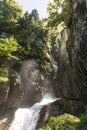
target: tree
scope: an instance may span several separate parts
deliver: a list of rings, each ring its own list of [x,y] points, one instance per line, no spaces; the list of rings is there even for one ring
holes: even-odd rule
[[[16,36],[18,41],[19,41],[19,43],[22,47],[21,54],[25,56],[24,57],[28,58],[31,57],[39,59],[41,59],[41,57],[44,57],[43,51],[41,50],[45,49],[46,43],[46,38],[45,40],[46,34],[42,26],[42,22],[39,19],[38,12],[35,8],[30,14],[27,12],[25,12],[24,17],[20,18],[18,23],[19,25],[18,32],[20,33]]]
[[[50,2],[49,0],[47,8],[48,15],[48,18],[46,20],[47,23],[45,27],[48,31],[47,42],[46,42],[49,47],[50,51],[50,55],[51,53],[52,55],[55,60],[58,59],[58,55],[57,57],[59,44],[61,33],[61,31],[67,26],[68,26],[69,21],[71,12],[72,10],[70,7],[70,1],[68,0],[54,0],[54,2]]]
[[[16,51],[17,51],[18,48],[18,44],[15,38],[13,37],[9,37],[11,38],[0,38],[0,57],[3,56],[4,56],[8,57],[13,58],[13,57],[12,53]]]
[[[54,0],[53,4],[52,2],[51,4],[49,1],[47,9],[48,13],[48,24],[53,27],[54,26],[56,26],[62,22],[67,26],[70,16],[72,10],[70,6],[70,1],[68,0]]]
[[[33,17],[34,21],[39,21],[39,15],[37,10],[35,9],[34,8],[30,14],[30,19],[32,19]]]
[[[3,0],[1,1],[0,2],[0,33],[5,32],[12,34],[15,32],[15,28],[17,27],[17,22],[20,16],[21,18],[22,14],[22,9],[18,4],[16,0]]]

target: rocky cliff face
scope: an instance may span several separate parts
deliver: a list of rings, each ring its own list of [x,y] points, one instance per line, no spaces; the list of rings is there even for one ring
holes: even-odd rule
[[[67,100],[67,102],[69,101],[73,102],[70,104],[74,103],[73,106],[71,104],[71,108],[77,105],[78,105],[78,109],[79,111],[79,107],[78,102],[81,102],[82,106],[81,104],[83,110],[86,109],[84,104],[87,104],[87,1],[85,0],[72,0],[71,2],[70,0],[72,7],[72,12],[70,21],[69,25],[69,29],[65,29],[62,31],[60,44],[59,49],[59,56],[58,65],[59,63],[58,77],[57,84],[55,90],[56,95],[59,97],[59,96]]]
[[[57,80],[55,84],[55,93],[57,97],[60,97],[64,99],[58,103],[57,104],[55,108],[54,106],[52,111],[56,110],[54,114],[53,112],[53,115],[57,114],[57,115],[62,111],[61,113],[65,112],[78,113],[87,110],[87,0],[70,0],[72,7],[72,12],[70,22],[68,26],[70,27],[65,29],[64,29],[61,34],[61,39],[58,52],[59,52],[58,57],[58,68]],[[27,69],[30,64],[26,64],[26,65],[22,67],[22,71],[20,75],[22,83],[17,82],[18,80],[18,76],[16,81],[16,78],[12,78],[10,84],[8,83],[3,83],[5,84],[0,83],[0,114],[5,114],[5,112],[9,114],[11,108],[11,112],[14,107],[14,109],[20,106],[21,102],[21,98],[22,100],[22,105],[26,106],[31,105],[36,102],[39,101],[42,96],[43,95],[41,86],[46,87],[48,86],[48,92],[49,90],[49,86],[52,86],[52,82],[50,82],[49,78],[40,74],[40,73],[37,66],[35,71],[33,71],[33,66],[31,70]],[[30,75],[31,71],[32,73],[30,78]],[[15,84],[13,86],[13,83],[17,83]]]
[[[7,81],[6,83],[2,82],[0,84],[0,104],[6,101],[7,101],[9,90],[9,83]]]
[[[8,67],[9,68],[8,72],[9,70],[9,80],[4,82],[3,81],[1,82],[0,80],[0,130],[5,130],[5,127],[7,127],[8,123],[12,120],[13,116],[14,113],[16,109],[20,106],[22,98],[22,91],[20,85],[19,79],[20,79],[19,71],[18,71],[19,69],[17,61],[7,60],[9,61],[4,62],[4,66]],[[2,71],[4,71],[3,68]]]
[[[26,60],[21,66],[17,72],[17,69],[18,65],[16,66],[16,64],[12,65],[12,67],[17,74],[18,75],[14,75],[13,73],[13,77],[10,77],[10,81],[6,83],[0,83],[0,130],[3,130],[8,129],[9,125],[9,124],[11,121],[13,119],[15,110],[19,107],[29,107],[33,105],[34,103],[39,102],[44,95],[47,91],[50,93],[52,92],[52,85],[51,76],[43,73],[42,71],[41,73],[38,63],[34,60]],[[16,70],[14,69],[16,68]],[[15,68],[14,67],[15,65]]]

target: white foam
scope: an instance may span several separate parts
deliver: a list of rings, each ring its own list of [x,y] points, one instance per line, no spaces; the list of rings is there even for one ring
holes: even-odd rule
[[[51,103],[55,101],[61,99],[51,97],[48,93],[47,95],[45,95],[43,99],[42,98],[41,102],[34,104],[32,107],[28,108],[21,108],[17,109],[16,113],[15,111],[15,115],[14,119],[10,125],[9,130],[35,130],[37,123],[37,122],[39,118],[39,114],[41,110],[41,109],[43,106],[44,105],[49,104],[47,103]]]

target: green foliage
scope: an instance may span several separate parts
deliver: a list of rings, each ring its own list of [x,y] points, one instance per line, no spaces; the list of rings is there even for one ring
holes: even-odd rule
[[[47,47],[46,42],[46,36],[47,36],[44,29],[43,29],[41,21],[39,19],[37,10],[31,10],[33,11],[29,14],[28,12],[25,12],[24,17],[20,18],[18,22],[20,26],[19,27],[18,29],[19,33],[20,34],[16,35],[16,37],[19,43],[22,47],[20,51],[20,55],[25,58],[29,58],[31,57],[37,59],[45,59],[47,56],[47,50],[48,52],[46,45]]]
[[[86,123],[87,125],[87,113],[84,113],[80,115],[80,118],[82,123]]]
[[[7,0],[3,0],[5,1],[0,2],[0,37],[0,57],[7,57],[14,58],[18,57],[21,60],[25,60],[29,58],[34,58],[40,61],[41,63],[45,61],[43,60],[49,59],[48,48],[47,50],[46,40],[46,36],[47,36],[44,29],[43,28],[42,23],[39,19],[38,11],[35,8],[30,14],[27,12],[26,11],[23,15],[23,12],[21,8],[18,4],[16,0],[11,0],[13,1]],[[12,37],[13,36],[15,37]]]
[[[0,82],[8,82],[9,80],[8,76],[9,78],[9,68],[4,66],[2,67],[0,67]]]
[[[39,19],[39,15],[37,10],[35,9],[33,9],[29,17],[29,19],[32,19],[33,17],[34,21],[38,21]]]
[[[42,70],[45,74],[49,74],[48,75],[52,73],[52,66],[50,62],[46,60],[41,61],[43,62],[40,61],[40,62],[41,72]]]
[[[17,20],[20,19],[18,18],[22,16],[22,9],[18,4],[16,0],[2,0],[4,1],[0,1],[0,32],[8,32],[13,34],[15,31],[15,30],[18,25],[17,24]]]
[[[51,117],[49,121],[46,125],[47,126],[43,126],[45,127],[38,129],[41,130],[87,130],[87,113],[84,113],[82,114],[78,117],[68,114],[64,114],[56,117]]]
[[[10,80],[6,77],[0,77],[0,82],[8,82]]]
[[[13,38],[15,37],[10,37],[12,38],[0,38],[0,56],[3,56],[12,57],[12,52],[13,52],[17,51],[18,47],[17,41]]]
[[[70,4],[70,0],[54,0],[54,2],[49,2],[48,5],[47,9],[48,13],[48,18],[46,19],[47,23],[45,27],[48,29],[47,41],[46,43],[49,48],[52,55],[55,60],[58,59],[58,53],[59,43],[61,36],[61,31],[67,26],[68,26],[72,9]]]
[[[9,73],[8,70],[9,68],[4,66],[2,67],[0,67],[0,77],[8,77]]]
[[[80,118],[81,122],[78,126],[78,129],[76,130],[87,130],[87,113],[84,113],[80,115]]]
[[[78,118],[75,116],[68,114],[65,114],[61,115],[57,117],[51,117],[47,125],[41,129],[38,130],[76,130],[77,126],[77,125],[80,121],[79,118]]]
[[[48,13],[48,24],[51,26],[56,26],[62,22],[64,22],[64,23],[66,26],[69,20],[70,16],[72,10],[70,6],[70,1],[68,0],[56,0],[52,3],[48,3],[48,9],[47,7]]]
[[[21,7],[19,6],[17,1],[15,0],[2,0],[4,1],[0,1],[0,42],[0,57],[8,57],[13,58],[17,57],[21,60],[25,60],[29,58],[35,58],[40,64],[45,71],[48,70],[50,71],[51,67],[51,58],[50,53],[52,53],[56,55],[58,48],[58,42],[60,37],[60,33],[63,28],[65,27],[66,23],[67,20],[68,22],[69,17],[68,13],[70,9],[69,0],[55,0],[54,3],[49,3],[48,6],[48,12],[49,16],[48,19],[41,20],[40,21],[38,12],[35,8],[30,14],[27,12],[23,13],[23,11]],[[58,8],[62,7],[62,12],[60,13],[58,13]]]

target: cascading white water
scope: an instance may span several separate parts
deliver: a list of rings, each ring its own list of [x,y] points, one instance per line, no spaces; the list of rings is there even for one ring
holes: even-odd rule
[[[35,130],[37,123],[37,122],[39,118],[39,114],[41,110],[41,109],[43,106],[44,105],[49,104],[47,103],[51,103],[55,101],[61,99],[59,98],[55,98],[49,97],[49,98],[46,96],[45,96],[42,101],[33,105],[32,107],[28,108],[21,108],[17,109],[16,113],[15,111],[15,115],[14,119],[11,124],[9,128],[9,130]]]

